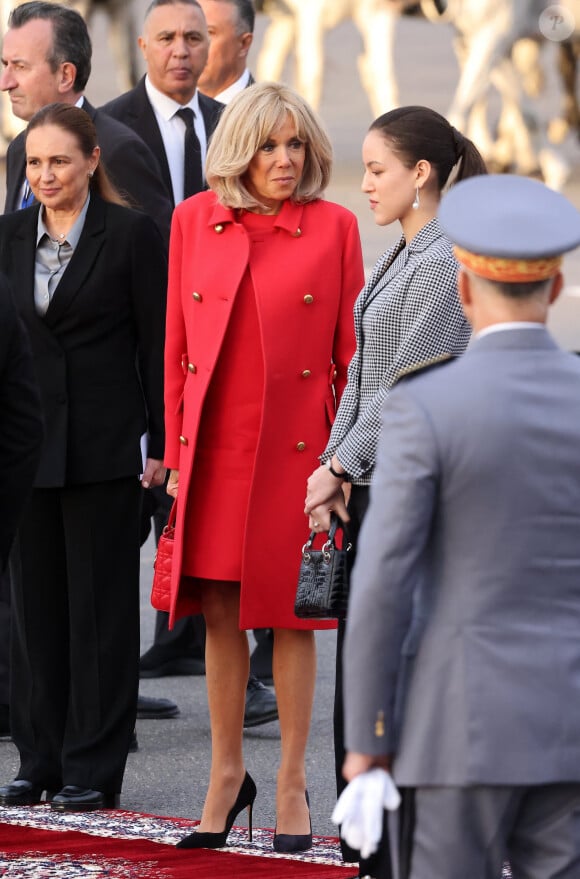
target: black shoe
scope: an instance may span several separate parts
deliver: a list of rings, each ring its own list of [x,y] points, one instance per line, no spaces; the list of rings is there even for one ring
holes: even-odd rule
[[[205,675],[205,659],[192,656],[178,656],[172,655],[162,648],[155,644],[139,659],[139,672],[140,678],[155,678],[167,676]]]
[[[274,831],[273,846],[274,850],[278,853],[296,853],[306,851],[312,848],[312,825],[310,817],[310,807],[308,791],[305,792],[307,805],[309,810],[310,830],[310,834],[293,835],[295,834],[278,834]]]
[[[278,712],[275,694],[256,678],[250,674],[248,681],[246,694],[244,720],[244,727],[247,728],[264,724],[278,719]]]
[[[250,658],[250,673],[265,684],[269,685],[273,684],[272,662],[273,654],[273,629],[264,629],[262,630],[255,630],[254,634],[257,642]]]
[[[256,785],[247,771],[235,802],[227,816],[224,832],[194,832],[177,843],[177,848],[220,848],[226,845],[228,835],[238,814],[246,807],[248,811],[249,841],[252,842],[252,816],[253,804],[257,793]]]
[[[180,714],[180,710],[177,704],[166,698],[157,698],[147,697],[139,694],[137,704],[137,717],[141,719],[167,719],[176,717]]]
[[[90,811],[107,808],[118,808],[120,801],[120,794],[107,794],[102,792],[73,785],[65,785],[59,793],[54,796],[51,802],[51,809],[62,812]]]
[[[34,805],[41,802],[44,788],[38,786],[29,781],[22,779],[17,779],[4,786],[0,787],[0,805],[5,806],[17,806]]]
[[[129,744],[128,753],[136,753],[139,749],[136,731],[135,728],[132,733],[131,738]]]
[[[9,740],[11,737],[9,704],[0,704],[0,740]]]

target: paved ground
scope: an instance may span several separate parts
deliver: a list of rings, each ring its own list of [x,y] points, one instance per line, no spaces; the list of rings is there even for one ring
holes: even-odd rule
[[[144,681],[141,690],[145,695],[170,697],[179,703],[182,716],[172,721],[138,721],[139,752],[129,758],[122,804],[127,808],[166,815],[199,817],[207,778],[210,746],[204,678],[176,678]],[[368,103],[356,76],[355,58],[360,50],[360,38],[351,23],[344,23],[327,38],[327,71],[321,113],[331,134],[336,154],[336,167],[329,197],[351,208],[359,218],[367,267],[398,235],[398,230],[376,228],[360,186],[361,172],[360,143],[372,118]],[[402,21],[396,52],[402,104],[425,103],[444,113],[449,103],[457,75],[451,46],[452,33],[445,24],[437,26],[415,20]],[[332,761],[332,707],[334,634],[327,632],[319,635],[319,669],[314,716],[308,756],[309,785],[315,833],[326,834],[334,831],[329,817],[335,800]],[[274,819],[275,776],[279,737],[277,722],[245,733],[247,763],[258,784],[255,818],[257,825],[272,826]],[[95,21],[95,48],[94,71],[87,94],[96,106],[116,94],[116,85],[104,37],[104,19]],[[142,645],[145,650],[152,640],[153,613],[148,604],[153,548],[149,543],[142,554]],[[573,163],[573,171],[565,191],[580,208],[580,150],[572,139],[565,148]],[[12,778],[16,768],[15,748],[9,743],[0,743],[0,780]],[[580,286],[580,254],[567,259],[568,283]],[[546,107],[555,100],[553,85],[544,101]],[[266,23],[260,16],[257,34],[258,43]],[[136,6],[141,14],[145,8],[145,0],[137,0]]]

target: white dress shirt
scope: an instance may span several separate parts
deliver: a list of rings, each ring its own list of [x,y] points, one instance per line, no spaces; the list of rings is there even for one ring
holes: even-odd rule
[[[234,96],[247,87],[250,79],[250,71],[246,68],[240,78],[233,83],[221,92],[214,96],[214,100],[227,105],[231,101]]]
[[[169,167],[175,205],[183,201],[184,193],[184,144],[185,124],[183,120],[175,115],[178,110],[184,107],[192,109],[195,115],[194,122],[194,127],[200,143],[201,151],[202,168],[204,167],[207,149],[207,140],[204,121],[199,104],[198,92],[196,91],[190,102],[184,105],[180,104],[161,92],[152,85],[147,75],[145,81],[145,89],[154,111],[160,130]]]

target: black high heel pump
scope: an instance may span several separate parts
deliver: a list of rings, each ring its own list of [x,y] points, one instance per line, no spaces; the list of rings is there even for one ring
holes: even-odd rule
[[[312,846],[312,826],[310,814],[310,807],[308,791],[305,791],[306,802],[309,810],[310,834],[295,835],[291,834],[280,834],[274,833],[273,844],[274,851],[278,853],[295,853],[309,850]]]
[[[247,771],[235,802],[227,816],[224,832],[194,832],[177,843],[177,848],[205,848],[212,849],[224,847],[236,817],[244,808],[248,809],[249,842],[252,842],[252,815],[253,805],[257,792],[256,785]]]

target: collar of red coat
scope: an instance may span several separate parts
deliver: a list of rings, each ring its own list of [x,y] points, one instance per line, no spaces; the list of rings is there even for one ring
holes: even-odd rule
[[[285,230],[294,237],[299,237],[301,234],[301,223],[305,205],[296,203],[290,200],[286,200],[283,204],[279,214],[277,215],[274,226]],[[216,200],[209,217],[208,224],[212,226],[228,223],[232,223],[236,221],[234,209],[225,207]]]

